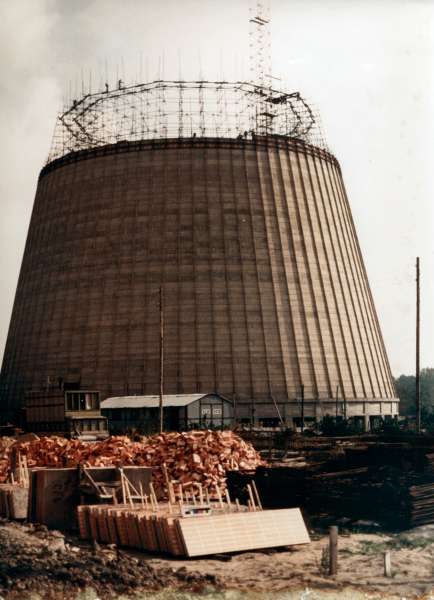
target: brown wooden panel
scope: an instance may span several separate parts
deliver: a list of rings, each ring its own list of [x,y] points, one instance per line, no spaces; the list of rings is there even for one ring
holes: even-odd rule
[[[183,539],[187,555],[191,557],[219,553],[258,549],[309,543],[310,539],[300,511],[299,509],[283,509],[279,510],[268,510],[255,512],[235,513],[206,517],[179,519],[179,526]]]

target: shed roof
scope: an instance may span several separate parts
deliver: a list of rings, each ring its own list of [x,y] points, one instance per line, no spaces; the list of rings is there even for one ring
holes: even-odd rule
[[[127,396],[107,398],[101,402],[101,409],[135,408],[155,408],[159,406],[159,395],[148,395],[146,396]],[[218,394],[211,393],[207,394],[187,394],[165,395],[163,397],[163,407],[183,407],[208,396],[216,396],[227,402],[228,400]]]

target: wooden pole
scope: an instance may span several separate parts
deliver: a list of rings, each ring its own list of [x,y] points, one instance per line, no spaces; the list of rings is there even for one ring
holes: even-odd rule
[[[271,398],[273,402],[278,417],[281,425],[284,426],[284,421],[283,419],[277,403],[273,395],[271,395]]]
[[[261,511],[262,510],[263,510],[262,504],[260,498],[255,481],[253,479],[252,482],[252,488],[255,494],[257,505]]]
[[[175,503],[175,499],[173,490],[173,486],[171,484],[169,477],[166,463],[163,463],[162,468],[165,479],[167,490],[168,495],[169,503]]]
[[[225,508],[224,507],[224,506],[220,490],[217,484],[215,484],[215,487],[219,503],[221,509]]]
[[[232,509],[232,505],[229,492],[227,488],[225,491],[225,493],[226,501],[228,506],[228,510],[231,511]]]
[[[338,414],[338,405],[339,389],[339,385],[337,385],[336,390],[336,403],[335,408],[336,416],[336,420],[337,422]]]
[[[419,434],[421,430],[421,413],[420,390],[420,260],[418,256],[416,259],[416,428]]]
[[[128,478],[122,473],[122,475],[124,482],[125,488],[127,493],[127,497],[132,508],[134,507],[134,504],[131,496],[131,492]]]
[[[163,288],[161,285],[159,291],[160,323],[160,375],[159,398],[159,425],[160,433],[162,433],[164,428],[164,422],[163,403],[164,381],[164,301]]]
[[[301,384],[301,433],[305,432],[304,431],[304,384]]]
[[[149,485],[150,492],[150,496],[151,502],[153,505],[154,510],[157,511],[158,509],[158,501],[155,492],[154,487],[152,481]]]
[[[143,510],[145,507],[144,498],[144,494],[142,482],[139,482],[140,494],[140,498]]]
[[[124,481],[123,472],[121,468],[120,471],[121,484],[122,494],[122,504],[125,505],[126,503],[126,496],[125,485]]]
[[[337,573],[338,569],[338,526],[331,526],[329,530],[329,575],[334,577]]]
[[[386,577],[390,577],[392,576],[391,563],[391,556],[390,551],[386,551],[383,555],[384,559],[384,576]]]
[[[256,507],[252,490],[250,484],[247,484],[247,489],[251,506],[253,511],[256,511]]]

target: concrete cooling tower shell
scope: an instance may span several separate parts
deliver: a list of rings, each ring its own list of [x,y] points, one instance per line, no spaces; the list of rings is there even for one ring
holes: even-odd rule
[[[159,286],[163,285],[165,334],[164,393],[217,392],[235,401],[238,419],[276,417],[276,405],[284,418],[299,417],[302,388],[305,416],[333,415],[343,399],[347,416],[394,415],[399,411],[391,374],[338,162],[330,153],[297,140],[273,136],[253,139],[201,138],[122,143],[70,154],[48,164],[41,172],[11,322],[2,371],[2,412],[12,411],[23,403],[25,392],[77,374],[82,388],[100,390],[101,397],[159,393]]]

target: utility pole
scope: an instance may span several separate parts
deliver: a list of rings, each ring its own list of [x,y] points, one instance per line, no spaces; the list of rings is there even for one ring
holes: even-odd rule
[[[304,384],[301,384],[301,433],[305,432],[304,431]]]
[[[338,414],[338,405],[339,389],[339,385],[337,385],[336,390],[336,402],[335,404],[336,420],[337,422]]]
[[[163,288],[164,287],[160,286],[159,293],[160,335],[160,369],[159,402],[159,413],[160,433],[162,433],[164,428],[163,400],[164,382],[164,301]]]
[[[420,260],[418,256],[416,259],[416,423],[417,433],[420,433],[421,429],[421,413],[420,390]]]

